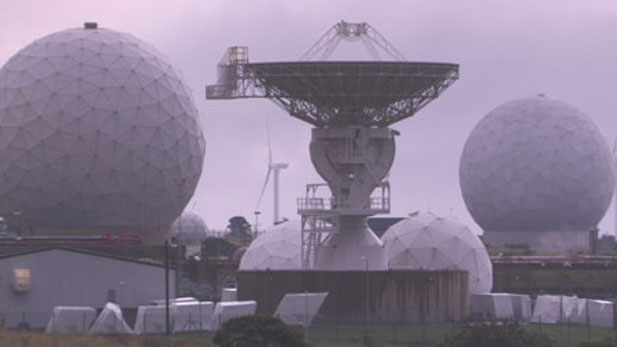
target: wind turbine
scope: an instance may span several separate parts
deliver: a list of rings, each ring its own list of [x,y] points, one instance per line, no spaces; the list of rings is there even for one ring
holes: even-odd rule
[[[269,122],[267,122],[268,153],[268,168],[266,176],[257,205],[255,210],[258,211],[259,207],[269,180],[271,172],[274,172],[273,185],[274,197],[273,202],[274,200],[273,224],[276,225],[279,221],[279,174],[281,170],[285,169],[290,165],[287,163],[272,163],[272,154],[270,137],[270,133]]]

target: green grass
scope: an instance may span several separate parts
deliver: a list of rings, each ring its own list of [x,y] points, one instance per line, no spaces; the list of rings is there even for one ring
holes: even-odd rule
[[[335,347],[347,347],[364,346],[364,336],[368,336],[373,345],[381,347],[418,346],[432,346],[443,339],[444,334],[456,332],[461,325],[442,324],[416,325],[373,325],[366,329],[364,325],[331,325],[313,326],[309,332],[309,339],[312,346]],[[0,347],[113,347],[117,346],[136,347],[207,347],[214,346],[211,342],[212,334],[174,336],[167,338],[163,336],[99,336],[77,335],[55,335],[32,331],[11,330],[5,329],[0,331]],[[614,339],[613,331],[609,329],[596,327],[587,327],[583,325],[546,325],[528,324],[527,329],[544,332],[562,347],[575,346],[582,342],[603,340],[607,337]]]
[[[3,329],[5,330],[0,330],[0,347],[98,347],[113,347],[117,346],[134,347],[205,347],[215,346],[211,342],[211,336],[206,335],[202,336],[192,335],[167,337],[150,335],[146,336],[100,336],[78,335],[46,334],[42,332]]]
[[[445,334],[454,333],[460,329],[462,325],[448,324],[428,324],[424,325],[372,325],[367,329],[362,325],[322,325],[312,327],[309,332],[310,341],[316,346],[361,346],[364,335],[369,336],[376,346],[432,346],[442,340]],[[557,342],[562,347],[575,346],[581,342],[600,341],[606,338],[614,339],[614,332],[610,329],[598,327],[588,327],[576,324],[567,325],[529,324],[524,327],[533,331],[541,331]]]

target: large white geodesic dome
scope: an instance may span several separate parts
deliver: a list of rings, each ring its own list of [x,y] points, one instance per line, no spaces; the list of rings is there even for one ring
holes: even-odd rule
[[[485,247],[479,238],[467,227],[459,223],[446,218],[438,217],[431,213],[419,213],[403,220],[391,226],[381,238],[384,243],[389,269],[434,270],[468,270],[470,290],[471,293],[489,293],[492,288],[492,264]]]
[[[190,92],[165,58],[151,46],[129,34],[101,28],[78,28],[57,32],[35,41],[15,54],[0,70],[0,214],[10,219],[18,215],[17,223],[30,226],[59,227],[122,226],[140,225],[169,226],[176,219],[192,196],[202,170],[205,144],[198,114]]]
[[[460,183],[464,200],[469,211],[475,220],[484,230],[497,231],[535,231],[588,230],[596,227],[608,208],[615,183],[610,148],[596,126],[586,115],[564,102],[540,96],[508,102],[494,109],[479,122],[467,140],[460,161]]]
[[[174,222],[171,227],[172,237],[174,237],[179,244],[199,244],[205,240],[208,236],[208,229],[204,220],[197,213],[190,211],[184,211]]]
[[[272,228],[257,237],[250,245],[240,261],[239,270],[251,271],[268,270],[298,270],[302,268],[301,255],[301,225],[300,221],[288,221]]]

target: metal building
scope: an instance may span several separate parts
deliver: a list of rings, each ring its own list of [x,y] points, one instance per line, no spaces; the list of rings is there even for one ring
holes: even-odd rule
[[[165,269],[162,265],[144,262],[137,260],[80,250],[58,247],[53,247],[0,256],[0,324],[9,327],[21,327],[40,328],[45,326],[55,306],[89,306],[100,309],[109,301],[117,302],[130,316],[137,306],[147,304],[151,301],[165,297]],[[170,280],[170,297],[175,297],[175,288],[174,281]],[[169,275],[171,279],[175,278],[175,270],[171,269]]]

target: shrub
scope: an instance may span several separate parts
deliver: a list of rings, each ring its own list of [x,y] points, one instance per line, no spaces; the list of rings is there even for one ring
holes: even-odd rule
[[[253,347],[257,346],[270,347],[304,347],[309,346],[303,340],[303,335],[297,328],[285,325],[280,319],[264,316],[246,316],[232,319],[223,323],[222,329],[217,332],[214,336],[213,341],[215,345],[225,347]]]
[[[517,347],[521,346],[532,347],[553,347],[557,344],[547,336],[538,332],[529,332],[517,323],[506,322],[502,324],[468,324],[463,329],[456,333],[446,335],[443,342],[438,345],[440,347],[492,347],[496,346],[503,347]]]
[[[216,257],[225,256],[230,257],[235,251],[238,247],[224,238],[212,237],[207,237],[202,244],[202,254],[206,257]]]

